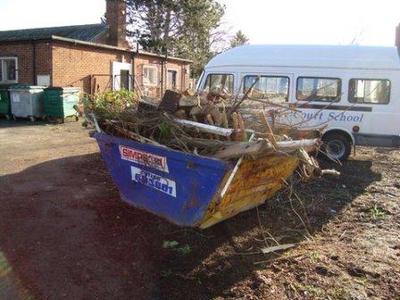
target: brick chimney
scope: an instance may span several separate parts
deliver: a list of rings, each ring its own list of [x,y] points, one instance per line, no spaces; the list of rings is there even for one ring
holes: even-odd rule
[[[126,5],[125,0],[106,0],[106,20],[108,27],[109,25],[108,44],[110,45],[119,47],[128,48],[128,44],[126,38]]]

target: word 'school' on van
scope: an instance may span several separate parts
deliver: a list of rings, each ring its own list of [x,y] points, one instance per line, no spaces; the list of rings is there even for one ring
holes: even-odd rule
[[[252,86],[248,102],[259,103],[265,109],[281,109],[290,107],[292,112],[280,115],[278,122],[303,128],[322,128],[326,151],[331,158],[343,160],[349,156],[353,145],[388,146],[400,146],[400,65],[399,50],[395,47],[345,46],[303,46],[281,45],[248,45],[232,49],[213,58],[205,68],[197,87],[199,91],[206,89],[222,89],[235,96],[244,94]]]

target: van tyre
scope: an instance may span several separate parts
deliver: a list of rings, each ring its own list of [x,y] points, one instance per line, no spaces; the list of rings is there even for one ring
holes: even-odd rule
[[[330,159],[336,161],[342,161],[347,160],[351,153],[352,147],[352,142],[348,137],[343,134],[337,133],[327,133],[323,138],[323,145],[322,149],[324,154]]]

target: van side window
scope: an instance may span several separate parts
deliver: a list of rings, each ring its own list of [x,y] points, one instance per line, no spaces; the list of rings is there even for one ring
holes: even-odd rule
[[[204,89],[209,89],[209,91],[216,90],[222,91],[225,90],[225,92],[229,94],[233,94],[233,90],[234,86],[233,84],[234,80],[234,76],[231,74],[209,74],[207,77],[205,84],[203,88]]]
[[[335,102],[339,102],[341,97],[341,80],[337,78],[325,78],[303,77],[299,77],[297,80],[297,89],[296,96],[297,100],[304,101],[312,101]]]
[[[390,96],[391,84],[389,80],[381,80],[359,79],[351,79],[349,86],[349,102],[354,103],[380,104],[388,104],[390,100]]]
[[[258,81],[255,85],[252,91],[250,92],[249,97],[260,100],[265,100],[273,102],[287,102],[289,93],[289,77],[267,76],[260,76]],[[253,85],[257,79],[258,76],[252,75],[244,76],[243,93],[246,93]]]

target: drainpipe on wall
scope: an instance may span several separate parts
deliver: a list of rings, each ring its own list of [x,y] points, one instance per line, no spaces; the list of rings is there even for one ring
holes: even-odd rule
[[[37,85],[37,78],[36,57],[37,59],[36,50],[36,44],[34,40],[31,41],[32,47],[32,52],[33,68],[33,84],[36,85]]]
[[[164,94],[164,61],[162,58],[161,63],[161,85],[160,94],[160,98],[162,98]]]
[[[132,72],[132,91],[135,91],[135,75],[136,77],[135,70],[135,54],[133,51],[131,56]]]
[[[167,82],[166,82],[168,79],[167,72],[168,54],[169,53],[166,53],[164,59],[162,61],[162,72],[163,76],[162,85],[162,93],[161,97],[163,97],[164,93],[165,93],[166,89]]]

